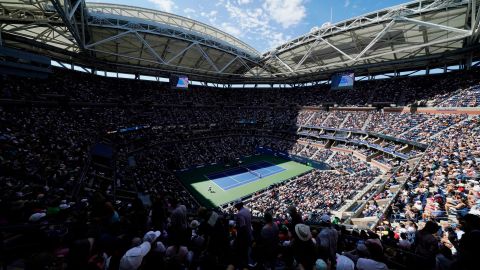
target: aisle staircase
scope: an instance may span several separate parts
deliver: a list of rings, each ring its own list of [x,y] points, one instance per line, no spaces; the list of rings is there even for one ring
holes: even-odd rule
[[[373,116],[371,113],[369,113],[367,118],[362,127],[361,130],[366,130],[366,127],[367,129],[369,123],[370,123]]]
[[[347,115],[341,123],[338,128],[343,128],[344,125],[348,120],[351,116],[351,113],[348,113]]]

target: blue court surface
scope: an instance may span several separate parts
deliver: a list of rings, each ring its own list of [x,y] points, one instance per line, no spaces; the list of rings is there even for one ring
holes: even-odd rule
[[[207,178],[211,180],[217,185],[224,190],[228,190],[234,188],[256,181],[271,175],[276,174],[285,170],[285,169],[279,166],[270,163],[265,161],[254,163],[227,170],[219,173],[215,173],[206,175]]]

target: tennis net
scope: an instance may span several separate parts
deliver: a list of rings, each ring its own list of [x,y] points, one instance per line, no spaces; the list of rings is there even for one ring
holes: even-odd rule
[[[248,172],[259,178],[262,178],[262,175],[254,170],[252,170],[246,167],[244,167]]]

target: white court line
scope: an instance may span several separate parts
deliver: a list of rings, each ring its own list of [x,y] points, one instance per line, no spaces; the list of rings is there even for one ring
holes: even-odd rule
[[[211,175],[215,175],[224,174],[228,172],[236,170],[240,168],[246,169],[245,167],[258,164],[261,163],[267,163],[272,165],[274,165],[270,163],[265,161],[256,161],[258,162],[250,163],[245,165],[241,165],[237,167],[232,168],[222,171],[215,173],[209,174]],[[210,180],[211,180],[208,176],[204,175],[205,176]],[[231,176],[226,176],[229,177]],[[222,178],[224,178],[223,176]]]
[[[256,177],[254,174],[254,178],[250,178],[249,180],[240,182],[237,181],[237,183],[226,187],[225,189],[221,188],[225,191],[233,187],[243,186],[245,184],[247,184],[258,181],[259,180],[263,178]],[[283,170],[279,171],[275,171],[277,172],[271,170],[267,168],[263,168],[261,169],[266,169],[274,173],[267,175],[267,177],[272,175],[286,170],[286,169],[279,167]],[[272,164],[274,166],[278,166],[273,164]],[[228,176],[231,178],[233,177]],[[242,185],[238,185],[239,184],[240,184]],[[259,163],[258,161],[257,163]],[[270,162],[269,164],[271,164]],[[236,180],[235,178],[234,180]]]
[[[236,186],[238,186],[236,185],[241,186],[248,183],[254,182],[259,180],[261,179],[257,177],[253,178],[252,178],[247,181],[237,182],[236,184],[228,186],[228,187],[225,188],[228,189],[229,189]],[[241,185],[237,185],[240,184],[241,184]],[[256,178],[256,181],[255,179]]]
[[[241,167],[234,167],[236,168],[231,168],[226,170],[215,173],[209,174],[211,175],[215,175],[224,174],[228,172],[233,171]],[[208,176],[207,177],[208,179]]]
[[[250,173],[242,173],[248,175],[253,175],[253,178],[248,178],[247,180],[241,181],[242,180],[236,182],[240,183],[247,182],[253,180],[251,179],[260,178]]]
[[[270,172],[271,174],[268,175],[268,176],[287,170],[279,166],[265,161],[265,163],[267,163],[271,165],[273,165],[268,167],[262,168],[260,169],[262,170],[266,170]],[[274,170],[270,169],[270,167],[278,167],[278,169]]]
[[[276,172],[273,170],[268,169],[270,168],[262,168],[263,170],[267,170],[269,172]]]
[[[244,184],[236,183],[238,184],[231,185],[227,187],[225,187],[227,188],[223,190],[226,191],[230,189],[236,187],[241,186]]]
[[[233,187],[239,184],[242,184],[242,182],[238,182],[235,178],[228,176],[228,178],[233,179],[236,183],[232,185],[228,186],[224,188],[221,188],[225,191],[226,191],[232,187]]]
[[[228,178],[233,179],[235,182],[240,183],[242,182],[240,180],[240,182],[236,179],[231,176],[228,176]]]
[[[216,178],[218,179],[216,180],[224,178],[229,178],[235,181],[236,183],[236,184],[228,186],[224,188],[217,184],[215,180],[210,179],[207,175],[203,175],[206,179],[212,182],[218,187],[222,190],[225,191],[232,186],[233,186],[239,183],[243,183],[241,182],[239,182],[235,179],[230,176],[220,178]]]
[[[214,181],[209,178],[207,177],[209,176],[204,175],[204,177],[208,180],[212,182],[218,187],[222,190],[223,190],[226,191]]]
[[[204,175],[205,178],[212,182],[223,191],[227,191],[229,189],[233,187],[240,186],[250,183],[255,182],[263,178],[264,177],[260,178],[252,174],[255,177],[249,179],[245,181],[239,181],[231,176],[228,176],[220,178],[219,179],[225,178],[229,178],[235,181],[236,183],[223,188],[219,185],[213,180],[211,179],[206,175]],[[223,174],[230,171],[233,171],[239,168],[242,168],[247,169],[244,167],[246,167],[263,163],[266,163],[272,166],[277,166],[282,169],[279,171],[274,171],[269,169],[268,167],[264,168],[259,168],[261,169],[265,169],[269,171],[271,173],[266,176],[267,177],[272,175],[287,170],[277,165],[271,163],[267,161],[258,161],[256,162],[237,167],[229,169],[216,173],[210,174],[213,175]],[[254,169],[255,171],[258,169]],[[249,172],[244,172],[247,173]],[[240,184],[242,185],[237,185]]]

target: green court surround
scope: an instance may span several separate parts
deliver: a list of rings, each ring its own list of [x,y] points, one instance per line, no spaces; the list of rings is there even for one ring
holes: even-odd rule
[[[227,190],[223,190],[212,181],[207,178],[206,175],[223,171],[229,168],[224,165],[207,165],[203,167],[181,172],[177,172],[177,176],[182,183],[193,195],[201,205],[209,207],[217,207],[233,201],[239,198],[242,198],[275,184],[281,183],[296,176],[304,174],[312,170],[314,168],[294,161],[291,161],[274,156],[266,155],[256,155],[241,159],[244,165],[261,161],[266,161],[286,169],[284,171],[238,187]],[[209,186],[213,188],[214,194],[208,191]]]

